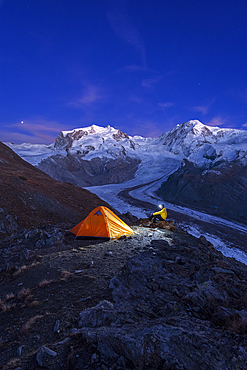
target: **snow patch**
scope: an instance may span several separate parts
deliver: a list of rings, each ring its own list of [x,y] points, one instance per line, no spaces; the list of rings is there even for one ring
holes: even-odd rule
[[[180,224],[180,226],[183,230],[188,232],[191,235],[196,237],[197,238],[201,238],[199,237],[204,236],[208,242],[209,242],[219,251],[225,256],[227,257],[234,258],[238,261],[247,265],[247,253],[244,252],[237,248],[231,246],[230,243],[224,242],[218,237],[214,235],[206,233],[203,233],[203,232],[199,227],[186,224]]]

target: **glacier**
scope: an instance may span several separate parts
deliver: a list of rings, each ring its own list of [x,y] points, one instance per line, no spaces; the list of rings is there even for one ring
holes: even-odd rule
[[[138,217],[145,217],[157,203],[164,202],[157,196],[156,192],[172,173],[182,166],[185,158],[196,166],[204,169],[203,175],[211,171],[218,172],[210,168],[216,163],[224,162],[231,166],[232,161],[238,161],[242,166],[247,166],[247,131],[207,126],[196,120],[192,120],[176,126],[171,130],[156,138],[137,136],[131,136],[110,126],[102,127],[94,125],[67,131],[61,131],[57,137],[55,143],[47,145],[39,145],[24,143],[19,145],[11,143],[5,143],[26,161],[47,172],[55,162],[56,166],[71,157],[80,165],[85,162],[90,163],[97,158],[102,167],[105,183],[104,185],[97,184],[93,186],[83,186],[109,203],[121,213],[130,212]],[[218,225],[246,236],[247,230],[246,226],[185,207],[166,203],[168,210],[189,216],[193,219],[211,226],[216,230]],[[195,220],[190,223],[181,223],[181,227],[185,227],[187,231],[197,235],[201,233],[218,248],[224,253],[232,254],[237,259],[244,260],[243,253],[236,252],[234,244],[229,244],[222,234],[209,233],[195,225]],[[120,183],[107,183],[106,165],[115,161],[123,162],[129,159],[135,159],[139,163],[131,177]],[[119,193],[129,188],[129,195],[135,199],[135,204],[129,204],[123,199],[119,197]],[[146,201],[149,205],[149,209],[144,209],[139,203]],[[85,171],[90,178],[94,175],[89,171]],[[76,176],[76,170],[71,177],[73,181]],[[55,172],[64,171],[58,167]],[[220,173],[213,174],[220,177]]]

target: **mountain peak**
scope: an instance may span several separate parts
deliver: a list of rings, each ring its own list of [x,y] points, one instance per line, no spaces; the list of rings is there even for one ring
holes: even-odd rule
[[[76,128],[72,130],[66,131],[61,131],[64,137],[67,136],[73,136],[77,133],[80,132],[84,132],[88,134],[103,133],[105,133],[109,131],[117,131],[117,130],[109,125],[108,125],[105,127],[100,126],[93,124],[91,126]]]
[[[191,120],[186,122],[185,122],[180,125],[175,126],[171,131],[172,132],[177,132],[189,134],[190,133],[196,135],[203,133],[201,132],[206,132],[220,129],[217,127],[212,127],[205,125],[201,122],[198,120]]]
[[[204,164],[211,163],[212,158],[216,159],[231,160],[229,161],[240,158],[239,153],[246,152],[247,132],[244,130],[240,130],[223,128],[207,126],[197,120],[191,120],[175,127],[170,131],[162,135],[161,141],[167,150],[177,155],[183,156],[200,166]],[[244,155],[241,154],[241,158],[246,156]]]
[[[87,127],[81,128],[77,128],[70,131],[61,131],[57,137],[54,145],[56,149],[68,149],[78,144],[86,137],[90,135],[94,135],[96,140],[98,135],[104,142],[106,138],[112,138],[117,141],[120,141],[124,139],[129,139],[129,136],[118,129],[116,129],[108,125],[105,127],[98,126],[94,124]]]
[[[71,155],[76,157],[76,163],[80,160],[85,160],[89,161],[94,158],[101,158],[116,159],[129,157],[140,160],[145,163],[151,159],[157,163],[164,162],[163,158],[170,157],[176,158],[178,161],[186,158],[198,166],[211,165],[216,161],[222,160],[231,161],[238,159],[243,163],[247,163],[247,153],[246,149],[247,139],[247,131],[227,128],[215,127],[205,125],[197,120],[190,120],[174,127],[171,131],[166,132],[157,138],[145,138],[138,136],[129,136],[120,130],[108,125],[104,127],[98,126],[94,124],[90,126],[78,128],[68,131],[61,131],[57,137],[55,143],[49,146],[37,146],[28,144],[18,145],[9,144],[9,146],[29,162],[38,166],[43,161],[50,157],[57,156],[64,157]]]

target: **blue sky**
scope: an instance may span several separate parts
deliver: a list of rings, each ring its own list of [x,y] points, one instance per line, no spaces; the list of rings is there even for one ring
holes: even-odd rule
[[[195,118],[208,125],[242,129],[247,129],[247,5],[246,1],[192,0],[131,0],[0,0],[0,86],[1,112],[0,117],[1,141],[51,143],[60,131],[96,124],[100,126],[110,125],[132,135],[157,136],[178,124]]]

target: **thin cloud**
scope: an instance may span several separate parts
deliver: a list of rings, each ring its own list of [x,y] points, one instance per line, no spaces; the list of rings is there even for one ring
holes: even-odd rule
[[[12,142],[18,144],[24,143],[39,144],[49,144],[53,142],[54,142],[54,137],[46,135],[42,135],[36,136],[25,134],[18,132],[11,132],[6,131],[1,134],[1,140],[4,142]]]
[[[237,100],[242,102],[247,103],[247,88],[240,89],[232,88],[227,91],[227,92],[230,97],[236,99],[237,97]]]
[[[87,86],[82,96],[74,101],[69,103],[69,105],[79,108],[83,107],[84,106],[88,106],[103,99],[105,96],[106,95],[102,93],[100,88],[94,85],[91,85]]]
[[[214,117],[211,121],[210,121],[206,123],[206,125],[211,126],[219,126],[224,125],[227,121],[228,120],[219,116]]]
[[[129,95],[129,102],[139,103],[143,103],[143,99],[142,98],[135,95],[131,95],[130,97]]]
[[[149,70],[146,66],[136,65],[127,65],[129,66],[125,66],[119,69],[118,68],[118,72],[126,71],[129,72],[147,72]]]
[[[164,103],[158,103],[159,107],[162,109],[170,108],[170,107],[174,106],[174,103],[172,102],[166,102]]]
[[[130,18],[126,13],[125,9],[122,6],[122,9],[116,9],[107,13],[107,18],[113,30],[118,37],[124,42],[128,44],[133,46],[140,56],[141,61],[141,65],[145,68],[147,67],[146,56],[146,52],[144,42],[137,28],[133,23]]]
[[[157,137],[161,135],[164,131],[162,127],[161,127],[159,123],[149,120],[147,121],[143,121],[136,124],[132,127],[132,135],[140,135],[147,137]],[[142,134],[145,133],[144,135]]]
[[[197,112],[199,112],[203,115],[209,114],[208,113],[211,107],[215,101],[217,99],[213,98],[212,98],[210,102],[207,104],[191,107],[190,110]]]
[[[58,122],[50,120],[46,120],[42,118],[33,118],[35,119],[30,119],[19,122],[11,125],[11,127],[18,127],[19,129],[27,131],[33,134],[42,131],[50,131],[54,132],[61,131],[62,127],[61,126]]]
[[[193,107],[192,110],[194,110],[194,111],[202,113],[204,115],[206,115],[207,114],[209,110],[209,106],[195,106],[197,107]]]
[[[141,85],[143,86],[141,87],[149,88],[153,88],[160,80],[160,78],[150,78],[148,79],[143,79]]]
[[[24,120],[13,124],[5,125],[5,129],[3,131],[1,136],[3,141],[8,141],[20,143],[26,142],[29,143],[52,143],[55,139],[59,132],[63,129],[62,125],[55,121],[51,120],[47,120],[40,117],[34,117],[36,118]]]

